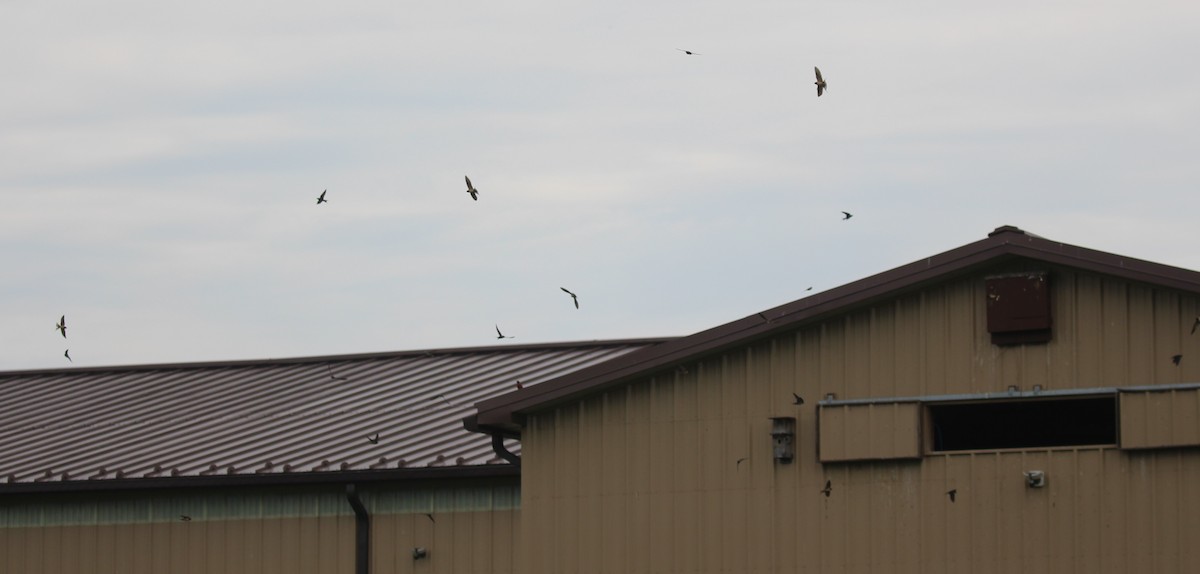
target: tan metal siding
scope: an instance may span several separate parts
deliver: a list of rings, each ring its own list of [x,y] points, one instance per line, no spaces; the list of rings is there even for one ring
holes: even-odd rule
[[[1130,449],[1193,446],[1200,445],[1200,389],[1185,389],[1183,390],[1127,392],[1120,392],[1120,447]]]
[[[819,434],[819,457],[822,462],[829,462],[915,458],[921,457],[921,437],[920,426],[921,404],[913,402],[852,405],[823,405],[818,408]]]
[[[1060,390],[1200,381],[1200,338],[1188,335],[1198,305],[1194,296],[1044,265],[1052,274],[1055,337],[1049,344],[1001,348],[992,345],[986,330],[983,275],[1027,270],[1017,261],[865,307],[649,376],[582,401],[531,415],[523,435],[523,572],[551,574],[579,572],[891,572],[904,573],[1128,572],[1191,573],[1200,556],[1200,490],[1200,449],[1130,451],[1106,447],[934,454],[919,459],[822,464],[818,457],[817,402],[830,392],[840,399],[1005,392],[1006,388]],[[797,458],[789,465],[771,460],[771,416],[797,417]],[[1047,488],[1027,488],[1022,472],[1043,469],[1049,478]],[[1186,356],[1178,368],[1169,361],[1176,352]],[[793,391],[807,400],[803,406],[792,405]],[[828,498],[821,492],[827,479],[833,487]]]

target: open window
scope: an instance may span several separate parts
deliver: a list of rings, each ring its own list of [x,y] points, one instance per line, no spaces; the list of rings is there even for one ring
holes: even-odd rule
[[[927,404],[928,435],[927,440],[932,452],[1062,447],[1070,446],[1113,445],[1117,444],[1117,397],[1113,395],[1083,397],[1027,398],[1022,399],[935,403]]]

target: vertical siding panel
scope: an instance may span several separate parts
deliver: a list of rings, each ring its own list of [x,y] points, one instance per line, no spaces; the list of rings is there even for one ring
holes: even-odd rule
[[[947,455],[940,455],[925,459],[922,470],[920,502],[921,506],[921,522],[920,526],[921,536],[921,555],[920,560],[926,573],[931,574],[947,574],[948,553],[945,520],[945,509],[939,504],[935,504],[930,501],[937,501],[944,490],[946,473]]]
[[[1053,323],[1053,337],[1047,348],[1051,383],[1054,388],[1076,388],[1078,384],[1078,373],[1075,367],[1077,361],[1078,323],[1077,312],[1078,302],[1076,273],[1066,270],[1056,270],[1051,281],[1054,297],[1052,301]]]
[[[1169,416],[1171,431],[1169,444],[1180,445],[1193,445],[1200,444],[1200,392],[1192,391],[1172,391],[1158,394],[1167,395],[1170,404]]]
[[[1194,541],[1200,536],[1200,489],[1191,481],[1200,475],[1200,458],[1195,451],[1189,451],[1180,455],[1180,479],[1176,485],[1177,489],[1173,494],[1179,502],[1178,521],[1177,525],[1180,542],[1179,565],[1178,573],[1182,574],[1189,571],[1189,566],[1200,564],[1200,549]]]
[[[990,453],[971,454],[971,474],[968,481],[957,480],[948,487],[957,489],[957,500],[952,505],[963,504],[963,511],[970,516],[972,520],[970,552],[974,555],[971,570],[972,574],[994,574],[1001,571],[998,566],[999,555],[1002,551],[999,545],[997,524],[1000,493],[998,482],[998,456]]]
[[[578,513],[568,526],[579,532],[578,551],[573,561],[574,572],[596,572],[600,564],[602,553],[602,522],[583,518],[599,516],[605,493],[604,486],[606,454],[604,442],[608,425],[608,393],[587,398],[581,401],[579,452],[579,473],[580,483],[578,501]]]
[[[872,318],[875,312],[873,308],[865,311],[852,312],[846,315],[842,322],[842,337],[844,341],[843,365],[845,370],[844,395],[839,394],[839,398],[864,398],[872,396],[871,377],[871,332]]]
[[[1117,450],[1103,451],[1101,459],[1102,471],[1099,475],[1102,489],[1102,496],[1097,500],[1102,509],[1103,517],[1101,525],[1101,543],[1099,547],[1101,574],[1113,574],[1127,572],[1124,560],[1126,539],[1126,484],[1129,470],[1125,453]]]
[[[902,297],[896,304],[896,313],[891,330],[893,365],[894,372],[881,374],[882,377],[889,377],[894,380],[894,394],[898,396],[913,396],[923,394],[923,379],[922,366],[928,326],[924,324],[922,311],[924,295]]]
[[[844,322],[839,321],[826,321],[821,324],[821,333],[819,338],[821,355],[818,363],[820,367],[819,379],[821,386],[820,395],[824,396],[830,392],[841,398],[847,398],[847,389],[845,385],[845,377],[846,347]]]
[[[846,508],[848,489],[846,465],[826,466],[826,479],[831,482],[832,493],[827,496],[817,491],[812,496],[819,497],[821,522],[817,527],[820,537],[821,572],[839,572],[845,569],[847,562],[847,542],[849,527]]]
[[[1145,286],[1131,284],[1128,289],[1129,310],[1127,314],[1128,345],[1126,367],[1120,385],[1139,385],[1152,384],[1153,360],[1155,355],[1154,296],[1153,291]]]
[[[1160,384],[1177,383],[1192,379],[1185,379],[1182,368],[1185,363],[1200,363],[1200,357],[1184,357],[1179,366],[1174,365],[1171,359],[1173,355],[1183,353],[1180,328],[1180,303],[1178,295],[1173,291],[1156,290],[1154,298],[1154,312],[1156,356],[1153,357],[1154,371],[1148,375],[1152,378],[1146,384]]]
[[[888,302],[871,309],[871,318],[868,357],[870,369],[867,376],[870,386],[870,396],[896,396],[898,386],[896,367],[896,313],[897,302]]]
[[[1075,522],[1075,534],[1072,547],[1074,558],[1073,568],[1069,570],[1059,570],[1060,573],[1070,571],[1079,574],[1092,574],[1102,571],[1100,549],[1103,544],[1102,528],[1105,516],[1103,504],[1103,490],[1104,472],[1103,459],[1105,455],[1103,450],[1084,450],[1077,453],[1075,468],[1071,469],[1076,486],[1075,490],[1073,518]]]
[[[1102,343],[1102,352],[1100,356],[1100,384],[1095,386],[1118,386],[1126,383],[1125,378],[1128,368],[1127,353],[1129,349],[1128,332],[1128,310],[1129,300],[1125,286],[1126,282],[1106,277],[1102,282],[1102,314],[1103,318]]]
[[[652,479],[650,461],[652,456],[651,427],[652,381],[631,385],[627,403],[629,426],[629,435],[626,445],[629,459],[627,494],[624,501],[625,513],[623,518],[626,522],[625,534],[614,554],[614,564],[620,571],[631,572],[644,567],[648,559],[649,515],[646,503]]]
[[[1077,504],[1080,482],[1084,479],[1075,472],[1080,466],[1078,451],[1052,451],[1046,468],[1047,476],[1054,482],[1046,488],[1048,503],[1048,537],[1047,542],[1048,570],[1056,574],[1070,573],[1081,560],[1076,551],[1077,531],[1081,526]]]
[[[871,571],[872,550],[875,545],[875,530],[872,526],[875,518],[872,513],[873,486],[870,482],[872,463],[854,465],[853,471],[844,473],[845,478],[839,486],[838,495],[844,509],[846,523],[850,532],[846,533],[845,541],[846,549],[844,571],[851,574],[865,574]]]
[[[924,351],[922,358],[924,369],[921,392],[914,394],[944,394],[948,392],[948,366],[947,357],[950,345],[948,299],[945,286],[938,286],[922,292]]]
[[[1179,489],[1178,480],[1180,450],[1165,450],[1156,453],[1154,459],[1155,464],[1151,496],[1153,503],[1154,520],[1155,524],[1153,531],[1155,542],[1155,570],[1159,572],[1179,573],[1181,565],[1178,559],[1180,552],[1179,522],[1180,500],[1177,495]]]
[[[1103,351],[1103,315],[1100,303],[1102,296],[1101,278],[1086,274],[1077,274],[1076,279],[1076,310],[1074,314],[1076,322],[1076,367],[1077,375],[1074,387],[1096,387],[1101,380],[1101,355]]]
[[[957,489],[957,485],[970,485],[973,469],[974,455],[964,454],[945,456],[945,474],[941,483],[935,482],[936,490],[930,491],[930,497],[926,503],[934,514],[944,517],[946,556],[946,571],[951,573],[972,571],[971,565],[974,561],[973,534],[972,528],[973,518],[969,504],[959,504],[957,492],[955,502],[951,502],[948,493],[951,489]]]
[[[958,282],[947,286],[947,315],[946,319],[948,339],[942,360],[946,362],[946,381],[945,393],[960,393],[969,392],[977,383],[981,375],[976,368],[976,352],[975,343],[978,335],[975,331],[974,308],[972,304],[973,294],[969,282]]]

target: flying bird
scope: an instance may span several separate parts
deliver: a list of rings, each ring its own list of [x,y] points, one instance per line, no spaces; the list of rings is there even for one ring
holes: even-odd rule
[[[431,513],[426,513],[425,516],[432,522],[436,523],[436,521]]]
[[[56,325],[56,329],[60,331],[65,339],[66,335],[65,314],[60,319],[60,320]]]
[[[479,192],[473,185],[471,181],[467,175],[465,178],[467,188],[466,192],[471,195],[473,200],[477,201],[477,196]]]
[[[188,515],[180,515],[180,520],[185,522],[192,521],[192,517]]]
[[[699,54],[688,50],[676,48],[679,51],[683,52],[687,55],[701,55]]]
[[[1172,361],[1176,366],[1180,365],[1181,359],[1182,359],[1182,355],[1181,354],[1177,354],[1172,356]]]
[[[579,305],[577,295],[570,291],[564,287],[560,287],[561,290],[570,295],[574,302],[575,308],[578,309]]]
[[[500,330],[499,329],[497,324],[495,327],[498,337],[496,338],[500,339],[511,338],[515,338],[512,336],[504,336]]]
[[[820,491],[827,497],[831,496],[832,489],[832,485],[831,480],[827,480],[824,489]]]
[[[809,287],[804,290],[806,291],[810,291],[814,288],[811,286],[809,286]]]
[[[793,393],[794,400],[793,404],[796,405],[803,405],[805,401],[804,400],[801,396],[794,392]]]
[[[329,378],[333,380],[347,380],[347,377],[343,376],[336,376],[332,373],[332,369],[331,365],[327,364],[328,374],[329,372]]]
[[[847,220],[854,216],[852,214],[848,212],[842,211],[843,215],[845,216],[841,219],[843,220]]]
[[[1200,316],[1197,316],[1192,326],[1191,330],[1191,334],[1194,335],[1198,327],[1200,327]]]
[[[68,348],[65,352],[64,350],[64,357],[66,357],[67,358],[69,362],[73,362],[70,357],[69,354],[69,350]]]
[[[817,93],[819,98],[827,88],[827,84],[822,75],[821,71],[814,65],[816,79]]]
[[[317,204],[319,205],[322,203],[326,203],[327,201],[325,197],[327,190],[326,188],[318,197],[317,200]]]
[[[955,489],[951,489],[946,493],[952,503],[955,502],[957,490]]]
[[[736,468],[740,468],[740,464],[744,461],[749,459],[747,457],[743,457],[736,460],[735,466]]]
[[[368,441],[372,444],[378,444],[379,442],[379,433],[377,432],[372,436],[368,436],[366,437]]]

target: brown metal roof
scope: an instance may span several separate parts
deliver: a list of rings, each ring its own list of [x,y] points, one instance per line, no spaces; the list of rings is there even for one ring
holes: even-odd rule
[[[660,343],[665,339],[626,340],[502,346],[272,360],[0,372],[0,493],[36,489],[111,487],[108,483],[168,485],[174,479],[200,483],[234,479],[279,477],[293,483],[336,473],[430,476],[479,474],[480,467],[508,465],[494,455],[489,437],[465,431],[460,422],[476,402],[514,388],[517,380],[529,386]],[[367,440],[378,432],[378,445]]]
[[[1193,271],[1065,244],[1034,235],[1012,226],[1001,226],[982,240],[710,329],[627,354],[615,360],[570,373],[537,387],[508,393],[479,402],[474,424],[486,428],[519,432],[522,414],[571,400],[630,380],[645,374],[782,331],[896,294],[969,272],[982,266],[1013,258],[1025,258],[1194,293],[1200,293],[1200,273]]]

